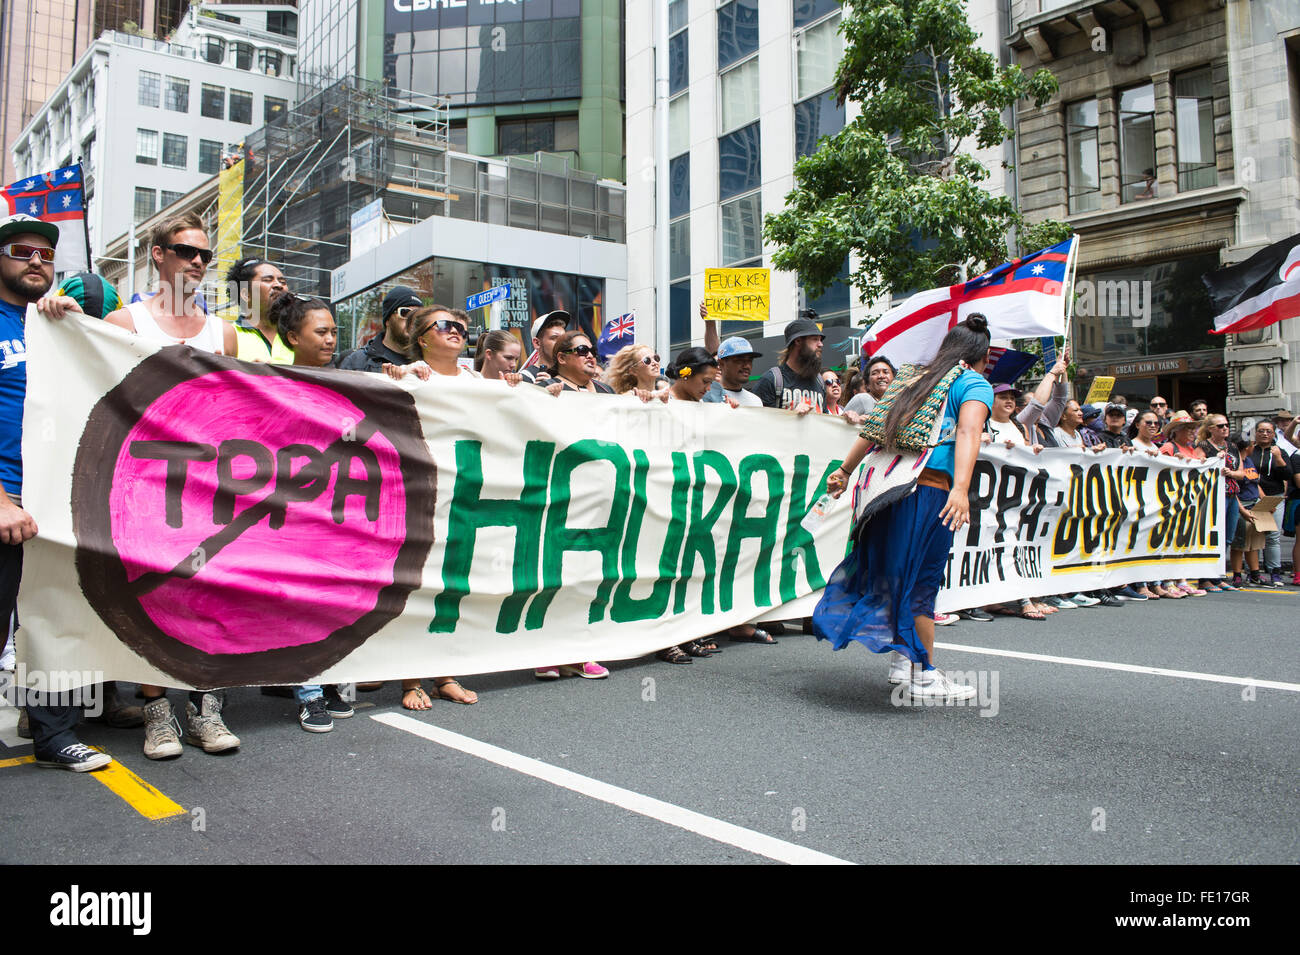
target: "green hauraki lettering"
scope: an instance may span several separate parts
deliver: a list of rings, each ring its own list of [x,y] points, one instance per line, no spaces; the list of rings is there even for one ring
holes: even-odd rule
[[[737,475],[737,491],[733,508],[730,534],[723,563],[719,593],[720,609],[725,612],[732,609],[734,577],[743,539],[754,538],[760,542],[753,580],[755,605],[771,606],[771,561],[779,528],[781,508],[784,497],[785,474],[778,461],[770,455],[754,454],[741,459]],[[768,483],[768,500],[763,514],[755,518],[746,515],[753,496],[752,481],[757,473],[766,474]]]
[[[483,499],[482,441],[462,440],[455,444],[456,474],[443,565],[443,590],[435,597],[435,616],[428,628],[433,633],[453,633],[459,618],[460,601],[469,592],[468,581],[478,530],[487,527],[514,527],[516,532],[512,566],[513,580],[511,595],[502,602],[496,626],[497,633],[508,633],[516,630],[528,597],[538,589],[538,549],[547,498],[548,479],[555,450],[554,442],[529,441],[526,445],[523,462],[523,489],[518,499]]]
[[[831,472],[839,467],[840,461],[831,462],[817,483],[809,491],[808,482],[810,459],[807,455],[797,455],[792,476],[785,537],[783,543],[780,582],[780,595],[782,604],[794,600],[797,596],[795,582],[798,563],[802,563],[811,590],[818,590],[825,586],[813,538],[801,525],[812,504],[821,493]]]
[[[735,493],[736,487],[736,476],[729,460],[721,452],[706,450],[694,453],[694,482],[691,496],[690,521],[682,554],[681,567],[675,592],[674,613],[684,613],[687,586],[693,576],[697,555],[703,564],[704,572],[701,582],[701,613],[714,614],[714,591],[717,561],[713,532],[714,526]],[[708,484],[704,468],[710,468],[718,477],[716,497],[705,513],[703,500]]]
[[[590,551],[600,553],[602,560],[602,578],[589,609],[588,623],[594,623],[603,619],[612,589],[618,578],[619,546],[628,512],[631,465],[626,452],[621,446],[594,439],[584,439],[568,446],[556,455],[551,476],[550,502],[546,517],[542,564],[542,587],[530,604],[525,619],[525,629],[536,630],[542,626],[551,601],[562,585],[563,556],[566,551]],[[609,483],[611,509],[607,525],[595,528],[569,528],[567,524],[571,494],[571,475],[579,466],[600,461],[610,462],[615,468],[614,480]]]
[[[621,578],[616,587],[610,608],[610,618],[618,623],[660,618],[666,612],[685,532],[690,480],[690,473],[686,455],[678,451],[672,454],[673,481],[669,511],[670,518],[659,560],[659,574],[648,597],[638,599],[631,596],[632,585],[636,582],[636,558],[644,515],[647,505],[646,485],[649,468],[648,457],[644,451],[633,451],[634,463],[633,487],[627,527],[621,550]]]

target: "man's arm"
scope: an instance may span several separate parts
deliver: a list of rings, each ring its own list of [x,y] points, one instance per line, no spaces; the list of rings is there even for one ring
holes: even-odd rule
[[[223,322],[223,350],[225,355],[232,357],[237,357],[238,353],[238,337],[233,325],[228,322]]]
[[[4,489],[0,486],[0,543],[18,545],[36,536],[38,532],[37,526],[30,514],[13,502]]]
[[[115,311],[104,317],[104,321],[108,323],[132,332],[136,331],[133,319],[128,309],[124,308]]]
[[[699,307],[699,314],[704,323],[705,332],[704,339],[704,349],[715,356],[720,346],[719,334],[716,321],[708,319],[707,305],[702,301]]]

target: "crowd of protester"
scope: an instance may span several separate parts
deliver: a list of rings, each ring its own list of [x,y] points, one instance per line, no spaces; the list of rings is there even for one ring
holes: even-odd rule
[[[471,321],[461,309],[427,303],[412,289],[397,285],[382,299],[379,333],[345,356],[338,355],[338,331],[330,302],[291,291],[279,267],[256,256],[237,261],[227,273],[239,319],[230,323],[209,312],[200,298],[168,293],[200,284],[212,257],[208,236],[194,215],[169,219],[154,233],[151,252],[161,291],[125,305],[103,278],[82,272],[51,293],[56,228],[25,216],[0,220],[0,334],[21,342],[25,307],[30,302],[52,320],[79,311],[161,344],[179,344],[252,361],[420,378],[469,377],[543,389],[553,395],[627,396],[642,401],[708,402],[834,416],[857,428],[882,398],[899,371],[882,355],[825,368],[823,331],[811,315],[802,314],[784,327],[784,346],[772,367],[754,379],[753,360],[762,357],[743,336],[721,340],[703,305],[705,342],[668,358],[641,343],[623,347],[602,368],[594,342],[562,309],[539,316],[532,325],[529,360],[515,335],[496,329],[478,335],[470,362]],[[1189,460],[1223,458],[1230,562],[1219,577],[1192,582],[1171,567],[1156,580],[1094,592],[1027,598],[1003,605],[933,615],[935,626],[1012,615],[1034,620],[1081,607],[1121,607],[1128,601],[1197,597],[1245,586],[1283,586],[1281,531],[1268,532],[1261,547],[1246,549],[1261,496],[1282,495],[1275,522],[1292,535],[1300,499],[1300,459],[1296,418],[1285,412],[1257,424],[1250,435],[1233,436],[1227,418],[1199,400],[1174,413],[1159,395],[1140,410],[1115,394],[1103,405],[1082,405],[1069,394],[1068,357],[1064,352],[1030,393],[1006,383],[993,386],[980,440],[1010,447],[1075,449],[1082,456],[1109,448],[1137,455],[1167,455]],[[187,692],[183,729],[163,686],[141,686],[142,706],[126,705],[114,684],[105,686],[105,719],[117,727],[144,726],[143,754],[152,759],[177,758],[186,742],[215,754],[241,745],[224,721],[224,692]],[[7,666],[11,666],[22,544],[38,531],[21,504],[21,413],[26,367],[0,378],[5,423],[0,442],[0,611],[10,622]],[[84,771],[106,765],[108,757],[80,744],[75,732],[80,712],[53,699],[27,708],[20,731],[33,737],[38,764]],[[320,734],[354,713],[338,686],[307,686],[264,690],[296,698],[301,728]],[[684,664],[722,652],[723,640],[775,644],[779,623],[764,629],[748,624],[668,647],[656,656],[667,663]],[[606,678],[609,671],[595,660],[537,668],[536,679]],[[478,696],[450,675],[432,679],[434,697],[472,705]],[[401,681],[401,706],[427,710],[433,702],[419,677]],[[1299,543],[1291,553],[1292,585],[1300,586]],[[358,686],[359,690],[378,691],[379,683]]]

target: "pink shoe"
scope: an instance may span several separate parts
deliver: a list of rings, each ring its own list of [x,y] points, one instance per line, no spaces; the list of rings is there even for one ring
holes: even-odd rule
[[[934,622],[936,626],[944,626],[951,625],[957,622],[959,618],[956,614],[940,613],[934,614]]]
[[[559,666],[549,666],[547,667],[539,668],[534,671],[535,678],[543,680],[550,680],[559,679],[561,675]]]
[[[1176,587],[1187,595],[1194,596],[1202,596],[1206,595],[1207,591],[1188,584],[1181,584]]]
[[[580,677],[586,679],[602,679],[608,677],[609,673],[608,669],[595,662],[588,662],[583,664],[565,665],[559,667],[559,671],[564,674]]]

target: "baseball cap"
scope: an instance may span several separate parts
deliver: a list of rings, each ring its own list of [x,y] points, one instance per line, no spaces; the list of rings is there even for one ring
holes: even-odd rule
[[[801,318],[788,323],[784,331],[784,337],[787,346],[802,337],[824,337],[824,333],[816,323],[807,319]]]
[[[743,337],[735,336],[723,341],[716,355],[717,360],[738,357],[762,357],[760,353],[753,350],[750,342]]]
[[[91,272],[78,272],[66,279],[54,294],[74,298],[86,316],[100,319],[122,307],[122,302],[114,286],[101,277]]]
[[[567,327],[570,321],[570,315],[567,311],[561,310],[554,310],[539,317],[533,324],[531,334],[531,338],[537,338],[544,329],[549,326],[556,323],[561,324]]]
[[[59,236],[58,227],[54,224],[22,214],[15,214],[0,219],[0,244],[7,244],[13,236],[24,234],[36,234],[46,239],[53,246],[57,247]]]
[[[1105,408],[1105,414],[1110,415],[1116,413],[1123,415],[1127,414],[1128,408],[1124,405],[1113,403],[1108,403]]]
[[[993,390],[994,395],[1010,392],[1017,396],[1020,394],[1020,389],[1015,388],[1013,385],[1006,383],[1001,383],[994,385]]]
[[[1082,416],[1085,421],[1098,416],[1102,413],[1103,409],[1101,405],[1095,404],[1087,404],[1081,407]]]
[[[400,308],[407,307],[423,307],[423,301],[411,288],[399,285],[390,290],[386,295],[383,301],[382,310],[383,317],[386,321],[394,311]]]

